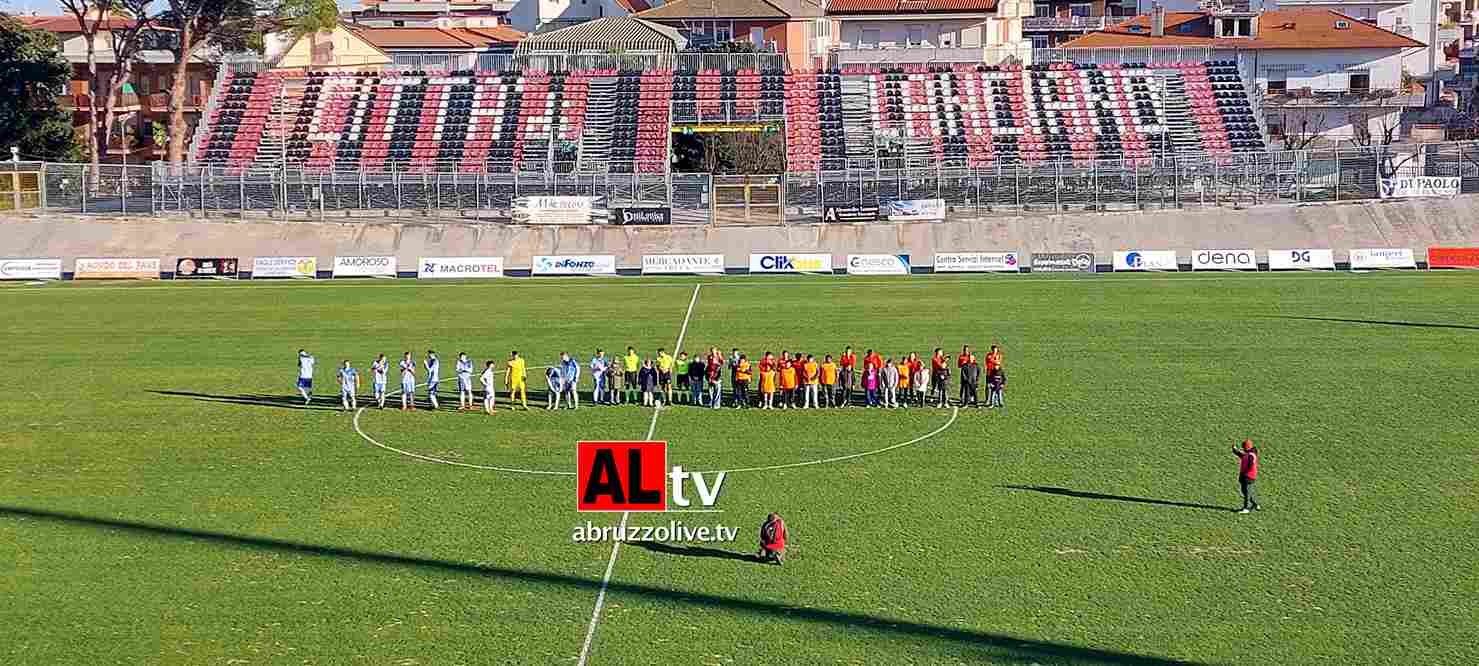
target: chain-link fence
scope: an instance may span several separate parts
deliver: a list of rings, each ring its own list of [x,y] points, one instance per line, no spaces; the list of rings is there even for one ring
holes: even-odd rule
[[[1277,151],[1228,155],[1177,155],[1137,162],[1118,160],[1017,164],[972,169],[946,163],[895,169],[863,168],[766,176],[711,176],[707,174],[596,174],[481,170],[470,172],[457,167],[310,170],[282,165],[248,169],[200,166],[175,169],[163,164],[136,166],[0,162],[0,171],[33,173],[41,184],[38,208],[48,211],[117,214],[182,214],[205,217],[258,217],[312,219],[377,217],[508,222],[520,197],[552,195],[591,196],[593,209],[670,207],[674,224],[801,224],[822,221],[828,209],[875,211],[899,200],[942,199],[952,217],[965,218],[999,213],[1148,210],[1378,199],[1381,179],[1412,176],[1459,177],[1461,193],[1479,193],[1479,143],[1455,142],[1325,150]]]

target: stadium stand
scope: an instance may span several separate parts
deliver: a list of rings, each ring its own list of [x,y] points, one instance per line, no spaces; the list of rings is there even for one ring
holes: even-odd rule
[[[670,136],[675,124],[784,122],[787,168],[791,173],[930,164],[987,168],[999,164],[1086,163],[1105,159],[1144,163],[1164,153],[1202,152],[1217,156],[1265,149],[1263,130],[1237,63],[1229,61],[1157,63],[1074,63],[857,66],[827,70],[702,69],[695,71],[590,69],[567,71],[241,72],[223,76],[196,157],[201,163],[240,167],[285,160],[311,169],[396,167],[413,171],[456,168],[466,172],[576,170],[582,173],[664,173],[669,169]]]

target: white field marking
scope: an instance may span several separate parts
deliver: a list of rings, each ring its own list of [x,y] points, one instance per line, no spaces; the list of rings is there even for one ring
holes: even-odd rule
[[[713,472],[695,472],[703,474],[724,473],[738,473],[768,471],[818,465],[849,460],[883,453],[915,444],[929,439],[948,429],[957,419],[960,407],[952,407],[951,417],[942,425],[930,432],[910,440],[874,450],[822,459],[793,463],[754,467],[711,471]]]
[[[460,288],[516,285],[525,288],[569,287],[573,276],[541,278],[527,277],[484,280],[453,280],[437,282],[412,278],[399,278],[392,282],[373,280],[337,281],[329,279],[274,281],[270,284],[245,280],[235,281],[187,280],[156,286],[129,286],[123,285],[71,286],[61,289],[26,289],[20,284],[10,290],[16,293],[63,293],[100,290],[129,290],[138,291],[201,288],[220,289],[294,289],[331,285],[335,288],[382,287],[392,285],[402,288]],[[1190,271],[1136,275],[1123,272],[1116,278],[1112,272],[1072,277],[1064,273],[1035,275],[1030,273],[1014,275],[1004,273],[995,283],[1023,281],[1038,283],[1121,282],[1161,282],[1176,281],[1193,282],[1248,279],[1262,281],[1312,279],[1335,279],[1328,276],[1398,276],[1412,274],[1428,276],[1475,276],[1471,271],[1431,272],[1409,271],[1383,271],[1366,274],[1346,271],[1271,272],[1226,272],[1210,275],[1200,272],[1194,277]],[[798,280],[761,276],[754,280],[744,275],[728,275],[700,283],[712,286],[753,286],[816,285],[819,277],[844,278],[838,286],[927,286],[933,284],[981,283],[989,274],[982,273],[970,278],[954,279],[923,275],[917,280],[884,280],[858,279],[843,275],[816,275],[812,278]],[[668,282],[657,276],[639,276],[648,279],[641,282],[611,282],[580,285],[586,287],[645,288],[687,286]],[[593,279],[610,279],[612,276],[582,276]]]
[[[604,604],[604,600],[619,552],[621,540],[614,540],[607,564],[578,661],[577,666],[585,666],[589,658],[600,614]],[[701,283],[695,283],[693,292],[675,344],[674,349],[680,349],[701,287]],[[654,410],[647,434],[645,439],[650,441],[654,435],[658,417],[664,407],[659,407]],[[630,512],[623,512],[619,525],[619,534],[625,534]]]

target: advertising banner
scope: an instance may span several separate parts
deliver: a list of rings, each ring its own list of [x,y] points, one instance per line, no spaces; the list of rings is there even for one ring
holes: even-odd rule
[[[175,266],[174,279],[235,279],[238,275],[238,259],[234,257],[182,257],[177,259]]]
[[[612,224],[624,226],[668,225],[672,223],[671,207],[641,207],[639,208],[612,208],[609,212],[609,219]]]
[[[317,275],[317,257],[255,257],[253,261],[252,278],[293,278],[314,279]]]
[[[393,256],[336,256],[332,275],[336,278],[341,277],[395,277],[397,273],[397,259]]]
[[[1427,251],[1427,263],[1429,268],[1479,268],[1479,248],[1473,247],[1430,247]],[[3,268],[0,268],[0,273],[3,273]]]
[[[593,204],[592,196],[528,196],[515,199],[511,220],[516,224],[546,225],[551,224],[591,224]]]
[[[13,259],[0,259],[0,280],[41,280],[62,279],[62,263],[60,259],[46,258],[15,258]]]
[[[1248,249],[1204,249],[1195,251],[1192,257],[1192,270],[1257,270],[1256,256],[1254,250]]]
[[[1158,250],[1132,250],[1130,251],[1117,251],[1113,253],[1113,271],[1178,271],[1177,259],[1174,251]]]
[[[886,208],[887,216],[890,221],[937,221],[945,219],[945,203],[943,199],[922,199],[918,200],[901,200],[889,202]]]
[[[859,255],[848,255],[846,272],[851,275],[908,275],[910,271],[910,260],[908,254],[863,254]]]
[[[652,274],[723,274],[725,269],[724,254],[670,254],[666,255],[643,255],[642,271],[643,275]]]
[[[80,258],[75,261],[73,279],[159,279],[161,261],[157,258]]]
[[[1387,178],[1380,179],[1379,190],[1381,198],[1442,197],[1452,197],[1458,195],[1460,188],[1460,177],[1432,177],[1424,176],[1422,177],[1409,177]]]
[[[1349,251],[1350,269],[1377,269],[1416,268],[1415,255],[1410,248],[1357,248]]]
[[[1031,272],[1083,272],[1092,273],[1096,271],[1095,254],[1086,252],[1061,252],[1057,253],[1032,253]]]
[[[1333,251],[1329,249],[1270,249],[1268,253],[1269,270],[1335,270],[1333,255]]]
[[[935,253],[933,269],[935,273],[950,272],[1020,272],[1019,254],[1015,252],[967,252],[963,253]]]
[[[750,254],[749,271],[753,273],[829,273],[833,272],[832,257],[830,253],[772,253],[768,254]]]
[[[864,223],[877,222],[879,218],[879,209],[874,207],[838,206],[828,205],[823,207],[822,223]]]
[[[532,275],[610,275],[616,273],[616,259],[614,255],[539,255],[534,257],[532,267]]]
[[[417,279],[491,278],[504,277],[504,261],[502,257],[435,257],[433,258],[421,258],[418,263]]]

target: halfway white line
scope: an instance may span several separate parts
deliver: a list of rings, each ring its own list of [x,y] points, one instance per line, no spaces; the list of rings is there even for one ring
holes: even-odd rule
[[[615,540],[608,561],[579,658],[577,666],[585,666],[589,658],[598,621],[604,604],[604,600],[619,552],[621,541]],[[676,341],[673,348],[680,350],[702,283],[696,283]],[[654,435],[658,416],[664,408],[660,407],[654,410],[645,440],[651,440]],[[618,528],[620,536],[625,534],[630,512],[623,512]]]

